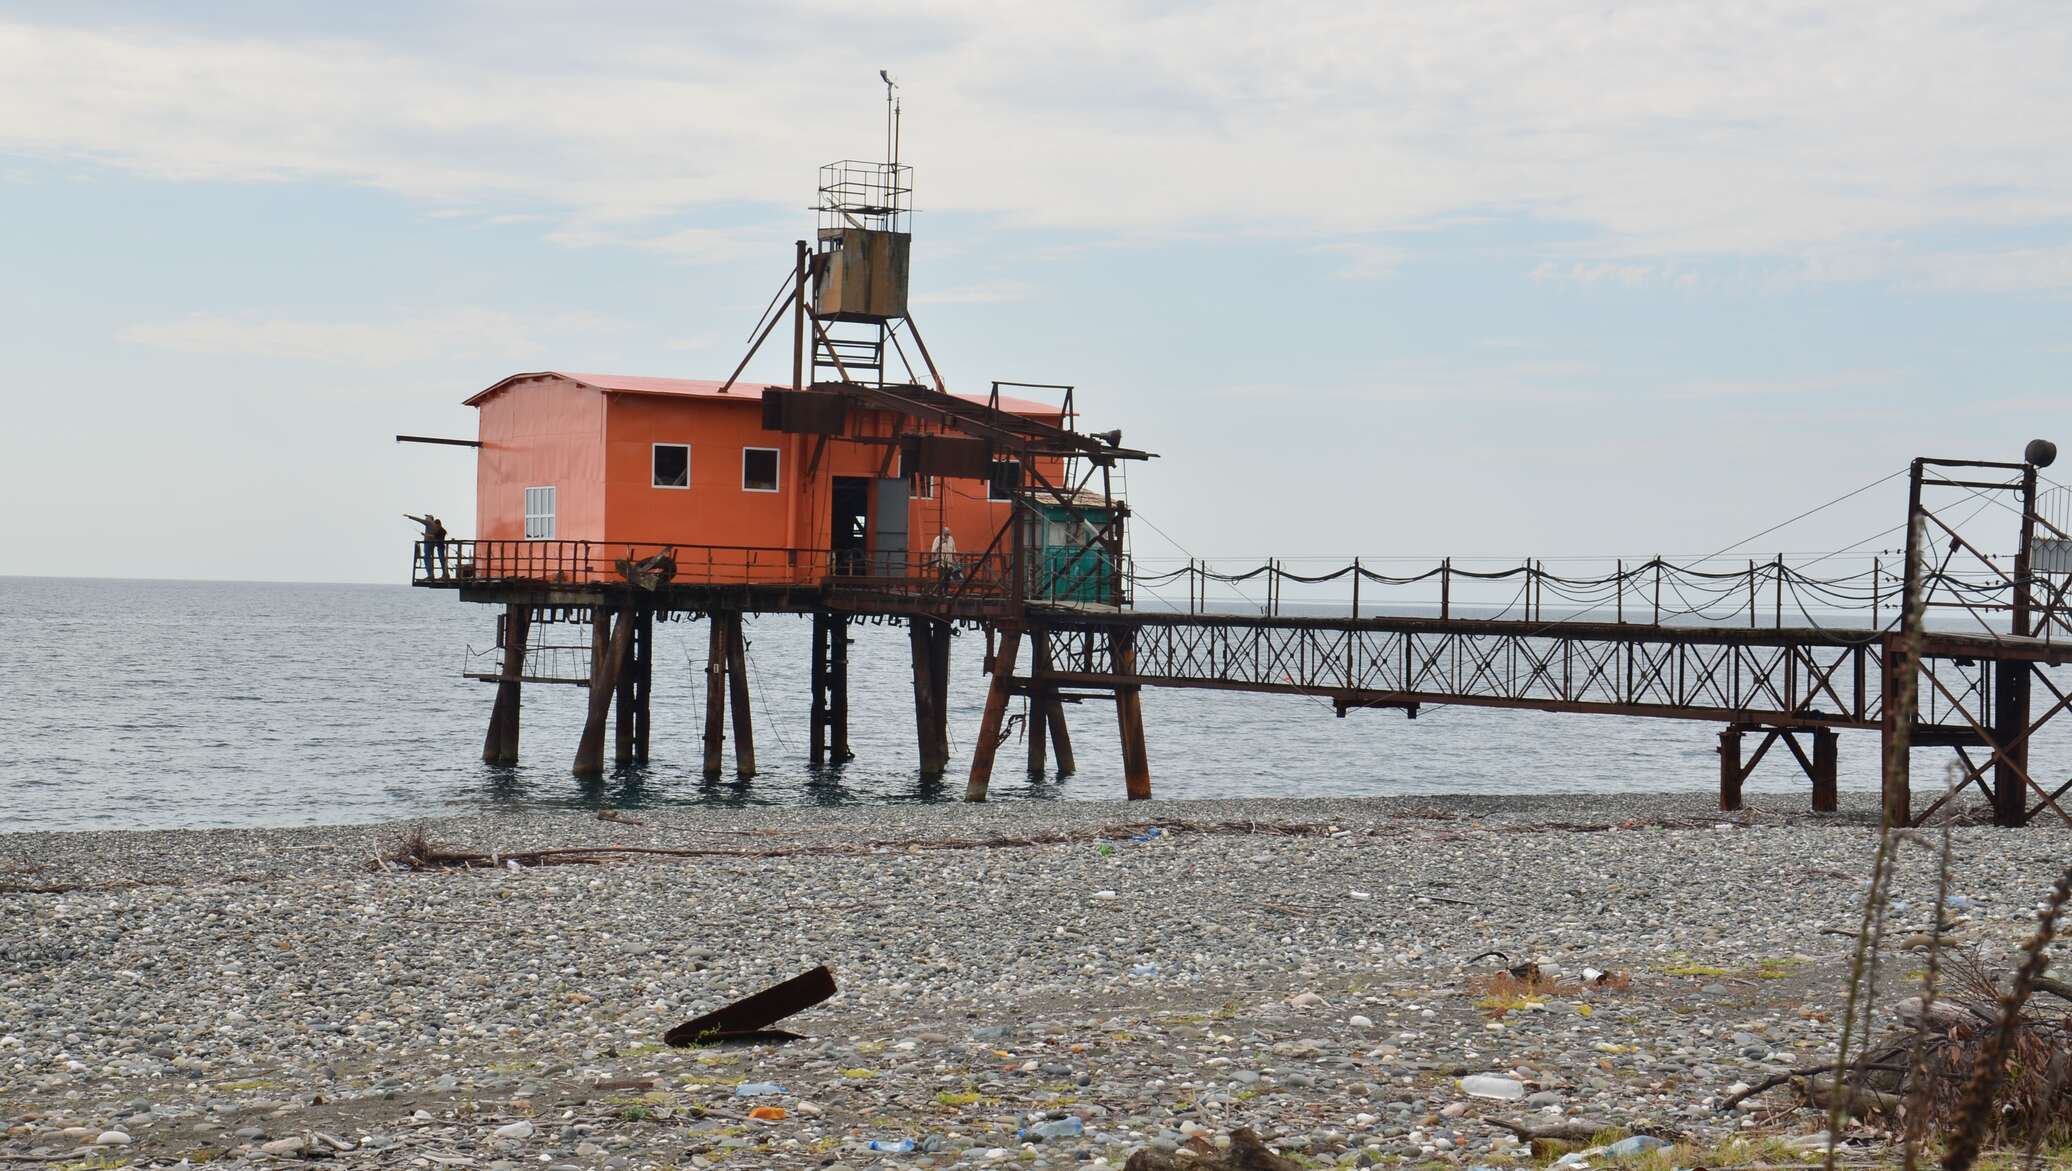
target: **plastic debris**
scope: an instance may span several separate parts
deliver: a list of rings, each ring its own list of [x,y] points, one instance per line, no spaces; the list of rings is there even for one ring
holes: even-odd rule
[[[1658,1137],[1649,1135],[1636,1135],[1617,1141],[1604,1148],[1604,1153],[1615,1159],[1631,1158],[1655,1150],[1670,1147],[1670,1143]]]
[[[755,1097],[775,1095],[786,1093],[784,1087],[775,1083],[767,1082],[754,1082],[737,1085],[735,1089],[735,1095],[741,1097]]]
[[[783,1107],[767,1106],[760,1106],[750,1110],[749,1117],[754,1120],[763,1121],[781,1121],[787,1117],[787,1112]]]
[[[911,1139],[893,1140],[871,1140],[867,1145],[867,1150],[892,1153],[912,1153],[915,1149],[915,1142]]]
[[[1461,1090],[1470,1096],[1505,1101],[1516,1101],[1525,1098],[1525,1089],[1522,1083],[1514,1079],[1492,1074],[1470,1075],[1460,1080],[1459,1085]]]
[[[1077,1117],[1068,1117],[1063,1119],[1050,1120],[1025,1128],[1020,1132],[1019,1137],[1037,1140],[1045,1140],[1080,1136],[1084,1130],[1083,1121]]]

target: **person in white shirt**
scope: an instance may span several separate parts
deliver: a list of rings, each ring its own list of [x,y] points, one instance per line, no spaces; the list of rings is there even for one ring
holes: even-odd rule
[[[949,527],[944,526],[930,546],[930,561],[938,571],[943,581],[948,582],[955,580],[958,574],[957,548]]]

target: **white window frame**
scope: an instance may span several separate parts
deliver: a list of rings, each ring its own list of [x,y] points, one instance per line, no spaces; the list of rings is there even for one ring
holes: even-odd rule
[[[692,457],[692,445],[687,443],[655,442],[651,443],[650,472],[651,487],[668,490],[689,490],[691,483]],[[683,449],[684,453],[684,484],[664,484],[655,482],[655,456],[659,449],[664,446]]]
[[[744,492],[774,493],[782,491],[782,453],[780,448],[756,447],[745,446],[742,450],[741,487]],[[751,452],[768,452],[773,458],[773,474],[770,481],[772,486],[767,488],[750,487],[747,468],[748,457]]]
[[[986,501],[993,503],[999,503],[1012,502],[1014,498],[1012,495],[1006,496],[994,496],[992,480],[989,476],[987,482]],[[1019,460],[1004,460],[999,462],[1014,464],[1018,468],[1017,482],[1020,478],[1019,471],[1023,462]]]
[[[558,504],[556,487],[552,485],[539,486],[528,486],[523,491],[523,531],[525,540],[556,540],[556,512]],[[535,511],[535,493],[545,493],[543,497],[536,498],[545,501],[545,512]]]
[[[931,500],[935,498],[936,486],[936,477],[932,475],[920,475],[916,478],[916,484],[912,499],[921,500]]]

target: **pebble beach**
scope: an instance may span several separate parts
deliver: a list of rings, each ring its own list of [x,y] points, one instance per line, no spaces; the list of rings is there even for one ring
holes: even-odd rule
[[[1652,1136],[1696,1152],[1736,1141],[1817,1144],[1826,1119],[1779,1089],[1721,1111],[1720,1099],[1767,1076],[1831,1057],[1877,834],[1867,798],[1822,817],[1779,795],[1731,815],[1684,796],[1104,802],[647,812],[614,822],[586,812],[497,813],[364,827],[0,834],[0,1164],[129,1167],[330,1165],[385,1168],[1120,1167],[1135,1150],[1206,1151],[1243,1126],[1300,1166],[1506,1166],[1543,1162],[1514,1129],[1568,1123]],[[1953,831],[1961,939],[1996,961],[2019,944],[2072,845],[2062,826],[2017,831],[1965,825]],[[839,993],[781,1024],[804,1037],[789,1043],[673,1049],[660,1042],[669,1027],[824,963]],[[1884,1001],[1907,994],[1910,932],[1926,929],[1934,897],[1932,856],[1904,867],[1881,961]],[[475,870],[412,871],[386,861],[415,832],[436,846],[494,858]],[[637,847],[598,864],[512,866],[505,854],[577,847]],[[1509,994],[1490,977],[1524,963],[1538,966],[1532,990]],[[1596,1148],[1571,1166],[1616,1162]]]

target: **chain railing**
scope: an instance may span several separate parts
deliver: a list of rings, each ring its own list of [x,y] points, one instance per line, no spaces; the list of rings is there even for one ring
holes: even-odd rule
[[[1836,572],[1829,555],[1810,556],[1799,565],[1780,555],[1764,560],[1744,559],[1678,563],[1659,557],[1630,561],[1605,558],[1608,574],[1554,573],[1541,560],[1445,559],[1406,571],[1380,572],[1359,560],[1306,572],[1290,568],[1290,560],[1268,559],[1241,569],[1222,569],[1202,558],[1151,571],[1141,561],[1130,567],[1129,584],[1169,608],[1200,615],[1238,607],[1272,617],[1285,616],[1290,599],[1307,616],[1323,608],[1354,617],[1414,615],[1530,621],[1592,621],[1650,625],[1729,624],[1758,628],[1831,625],[1844,618],[1875,630],[1895,624],[1903,585],[1900,558],[1864,557],[1855,572]],[[1951,573],[1938,569],[1924,576],[1929,609],[1945,614],[1940,625],[1962,623],[1976,633],[1997,633],[2016,593],[2013,579]],[[2040,595],[2054,583],[2034,575],[2028,583]]]

